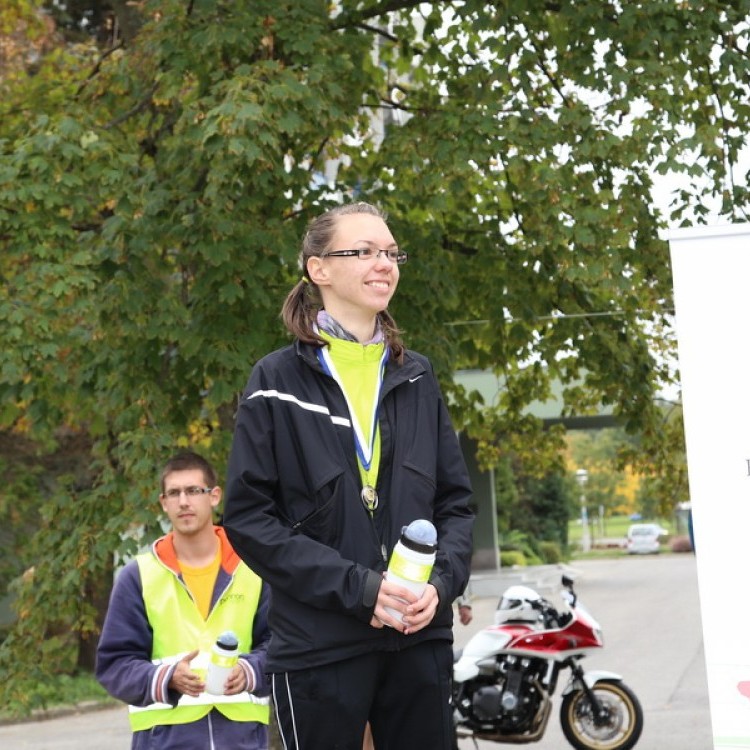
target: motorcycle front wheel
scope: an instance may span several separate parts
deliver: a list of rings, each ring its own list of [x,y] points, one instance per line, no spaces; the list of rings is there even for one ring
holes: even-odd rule
[[[578,690],[564,696],[561,704],[560,719],[563,732],[570,744],[578,750],[628,750],[634,746],[640,737],[643,727],[643,713],[639,702],[633,691],[620,681],[603,680],[595,684],[591,689],[600,703],[605,714],[596,722],[590,700],[584,691]]]

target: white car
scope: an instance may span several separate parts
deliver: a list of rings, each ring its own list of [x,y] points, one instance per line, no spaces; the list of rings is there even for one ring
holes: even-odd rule
[[[627,542],[626,546],[628,554],[641,554],[658,553],[660,550],[660,537],[668,532],[656,523],[639,523],[630,526],[627,533]]]

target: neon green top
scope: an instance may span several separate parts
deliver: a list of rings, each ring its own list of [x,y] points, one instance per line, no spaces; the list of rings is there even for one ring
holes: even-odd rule
[[[231,629],[237,634],[241,654],[252,649],[252,626],[261,586],[261,579],[242,563],[235,570],[231,584],[216,604],[207,619],[203,618],[187,590],[177,579],[174,572],[149,552],[136,557],[140,573],[144,601],[149,621],[153,629],[152,660],[156,663],[173,663],[196,647],[200,650],[203,661],[207,666],[210,650],[221,632]],[[214,707],[232,721],[268,723],[270,714],[268,700],[245,693],[229,696],[216,696],[203,693],[197,697],[182,695],[176,707],[156,702],[143,707],[129,706],[130,726],[134,732],[147,730],[159,725],[185,724],[199,720]]]
[[[379,425],[373,420],[376,394],[379,394],[381,377],[381,363],[385,349],[385,343],[370,344],[366,345],[333,337],[323,331],[318,332],[329,344],[328,351],[337,371],[339,383],[344,391],[351,409],[355,413],[349,415],[360,427],[364,439],[368,447],[372,442],[372,455],[369,468],[365,468],[359,459],[358,463],[363,485],[376,486],[380,457],[381,446]],[[375,431],[374,442],[372,433],[373,426]]]

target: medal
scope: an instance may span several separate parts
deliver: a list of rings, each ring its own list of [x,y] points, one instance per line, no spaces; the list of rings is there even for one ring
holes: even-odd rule
[[[333,378],[340,386],[347,404],[354,436],[355,447],[359,463],[365,471],[369,471],[372,459],[377,429],[379,400],[382,384],[384,370],[389,357],[389,350],[386,345],[380,360],[378,381],[373,396],[372,409],[367,434],[360,424],[356,412],[351,403],[344,384],[326,347],[319,348],[317,352],[318,359],[324,371]],[[368,496],[374,496],[374,501],[377,505],[377,494],[373,487],[369,487]],[[362,493],[363,502],[368,503],[365,499],[365,488]],[[365,437],[369,433],[369,440]]]
[[[361,498],[367,510],[373,512],[378,506],[378,502],[379,500],[377,492],[371,485],[365,485],[361,492]]]
[[[389,347],[384,345],[378,367],[377,380],[374,384],[374,392],[372,396],[372,406],[365,424],[361,424],[343,381],[327,348],[321,346],[316,352],[323,371],[334,379],[340,387],[348,408],[351,428],[353,433],[355,449],[362,476],[363,485],[360,495],[364,506],[369,513],[373,514],[379,503],[378,493],[373,485],[377,476],[377,466],[372,466],[378,429],[378,411],[385,367],[389,357]]]

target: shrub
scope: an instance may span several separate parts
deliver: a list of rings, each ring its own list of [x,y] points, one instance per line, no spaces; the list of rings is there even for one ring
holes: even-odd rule
[[[671,551],[676,553],[687,552],[692,552],[693,550],[689,536],[676,536],[671,539],[670,546]]]
[[[562,554],[559,543],[552,541],[540,541],[537,546],[540,555],[543,562],[549,564],[555,564],[562,561]]]
[[[517,550],[500,551],[500,563],[501,567],[526,566],[527,563],[525,555],[521,552]]]
[[[542,561],[534,549],[527,533],[514,529],[500,535],[500,545],[501,553],[516,552],[522,556],[523,562],[513,564],[532,565],[537,565],[542,563]]]

